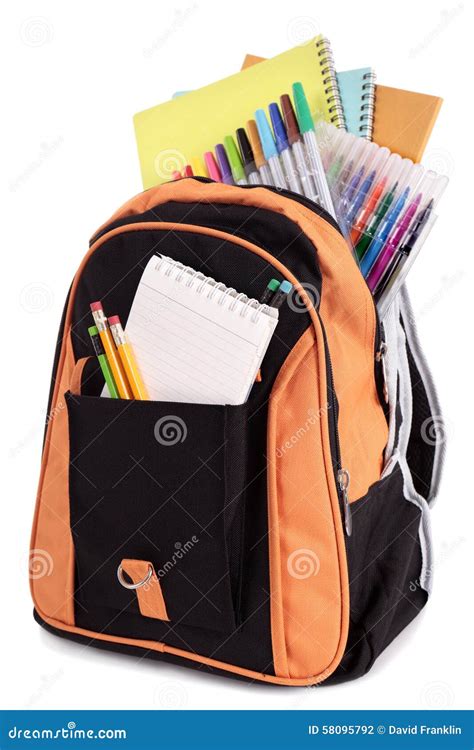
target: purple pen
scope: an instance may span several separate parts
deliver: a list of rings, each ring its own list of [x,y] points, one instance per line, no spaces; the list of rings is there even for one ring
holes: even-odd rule
[[[415,198],[410,204],[383,248],[366,279],[369,288],[373,294],[379,282],[399,245],[407,231],[421,202],[422,194],[418,193]]]
[[[341,203],[349,202],[353,197],[361,180],[365,170],[365,166],[363,164],[357,171],[353,176],[350,181],[346,188],[343,192],[341,196]]]
[[[232,177],[232,172],[225,148],[223,144],[219,144],[215,146],[215,152],[217,161],[221,174],[222,178],[222,182],[230,185],[234,185],[234,181]]]

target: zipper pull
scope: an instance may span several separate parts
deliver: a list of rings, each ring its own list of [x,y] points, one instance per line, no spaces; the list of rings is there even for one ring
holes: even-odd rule
[[[381,363],[382,367],[383,385],[383,392],[385,403],[389,403],[388,390],[385,357],[388,348],[386,343],[383,340],[380,344],[380,347],[376,354],[376,362]]]
[[[344,508],[344,515],[345,529],[347,536],[351,536],[352,532],[352,516],[348,496],[348,489],[350,481],[350,476],[348,471],[344,469],[339,469],[337,475],[337,479],[340,491],[342,496]]]

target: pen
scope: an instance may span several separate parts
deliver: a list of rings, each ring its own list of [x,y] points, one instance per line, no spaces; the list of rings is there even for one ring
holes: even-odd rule
[[[217,164],[213,153],[209,151],[204,154],[204,159],[208,173],[210,178],[217,182],[222,182],[222,177],[221,173]]]
[[[116,349],[113,340],[111,332],[107,324],[107,319],[105,316],[101,301],[90,303],[90,308],[107,358],[120,398],[127,399],[132,399],[132,392],[128,382]]]
[[[241,158],[246,176],[250,185],[260,185],[262,182],[255,163],[254,156],[247,134],[244,128],[238,128],[236,132],[236,136],[239,148]]]
[[[360,271],[366,278],[384,245],[394,225],[404,206],[410,191],[410,187],[406,187],[390,209],[381,223],[374,237],[362,259],[360,265]]]
[[[192,167],[188,164],[187,166],[186,164],[183,170],[183,177],[193,177],[194,175],[194,173]]]
[[[256,122],[250,119],[247,123],[247,129],[248,135],[255,161],[255,163],[260,175],[262,184],[270,186],[275,186],[271,175],[271,171],[264,157],[264,156]]]
[[[223,144],[219,144],[215,146],[215,152],[216,158],[221,174],[222,182],[226,184],[235,185],[232,177],[232,173],[228,158]]]
[[[373,239],[378,228],[383,218],[387,212],[394,198],[398,186],[398,182],[396,182],[392,187],[384,196],[367,226],[367,228],[362,234],[355,248],[356,254],[360,262]]]
[[[361,166],[355,173],[350,180],[348,184],[344,187],[344,183],[341,182],[341,187],[343,187],[340,200],[342,204],[347,204],[353,197],[356,193],[357,188],[364,173],[364,166]]]
[[[288,140],[287,134],[279,108],[277,103],[272,103],[268,106],[276,144],[277,150],[283,162],[289,189],[298,194],[302,194],[302,187],[295,164]]]
[[[269,304],[274,294],[280,286],[280,281],[274,278],[272,278],[268,284],[260,299],[260,304]]]
[[[376,171],[372,170],[368,176],[364,180],[360,188],[353,198],[347,210],[346,219],[348,226],[351,226],[354,219],[357,213],[363,205],[372,186],[375,179]]]
[[[191,166],[194,176],[207,176],[207,172],[205,167],[202,161],[199,157],[194,157],[196,158],[191,159]]]
[[[236,185],[246,185],[248,184],[242,162],[233,137],[228,135],[224,137],[224,145],[231,168],[233,180]]]
[[[385,188],[387,180],[385,176],[376,184],[369,197],[366,204],[361,209],[358,216],[355,218],[351,232],[351,240],[354,246],[356,245],[358,240],[368,221],[372,215]]]
[[[285,280],[280,283],[278,288],[273,295],[270,301],[270,307],[278,309],[282,304],[293,287],[289,281]]]
[[[271,130],[265,113],[262,109],[258,109],[255,114],[258,132],[262,145],[264,156],[270,168],[274,185],[278,188],[282,189],[286,189],[287,185],[285,176],[281,166],[278,154]]]
[[[287,134],[301,182],[302,189],[305,196],[315,201],[319,200],[314,182],[308,167],[306,154],[299,129],[296,117],[291,100],[288,94],[284,94],[280,98],[281,107],[286,127]]]
[[[148,394],[139,371],[132,348],[126,339],[120,320],[119,315],[109,317],[109,324],[112,335],[134,397],[138,400],[148,400]]]
[[[293,84],[293,93],[300,132],[302,133],[303,138],[316,187],[322,207],[336,219],[336,214],[324,171],[311,115],[302,84],[299,82]]]
[[[367,277],[367,283],[372,293],[374,292],[394,254],[408,230],[422,199],[422,195],[420,192],[410,204],[399,220],[393,231],[372,267]]]
[[[101,370],[111,398],[119,398],[119,394],[102,344],[97,326],[90,326],[88,329],[94,351],[99,363]]]

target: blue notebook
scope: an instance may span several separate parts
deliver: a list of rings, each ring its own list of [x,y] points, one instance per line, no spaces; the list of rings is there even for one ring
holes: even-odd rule
[[[361,68],[342,72],[337,72],[337,76],[347,129],[351,133],[372,141],[374,115],[375,93],[375,74],[371,68]]]

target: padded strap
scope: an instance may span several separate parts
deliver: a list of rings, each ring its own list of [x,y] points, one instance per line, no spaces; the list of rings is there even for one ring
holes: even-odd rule
[[[143,616],[168,621],[169,619],[160,584],[153,567],[152,563],[148,561],[129,559],[123,559],[121,563],[122,569],[131,579],[135,585],[145,582],[135,589],[137,595],[140,612]],[[153,573],[149,576],[150,568]]]

